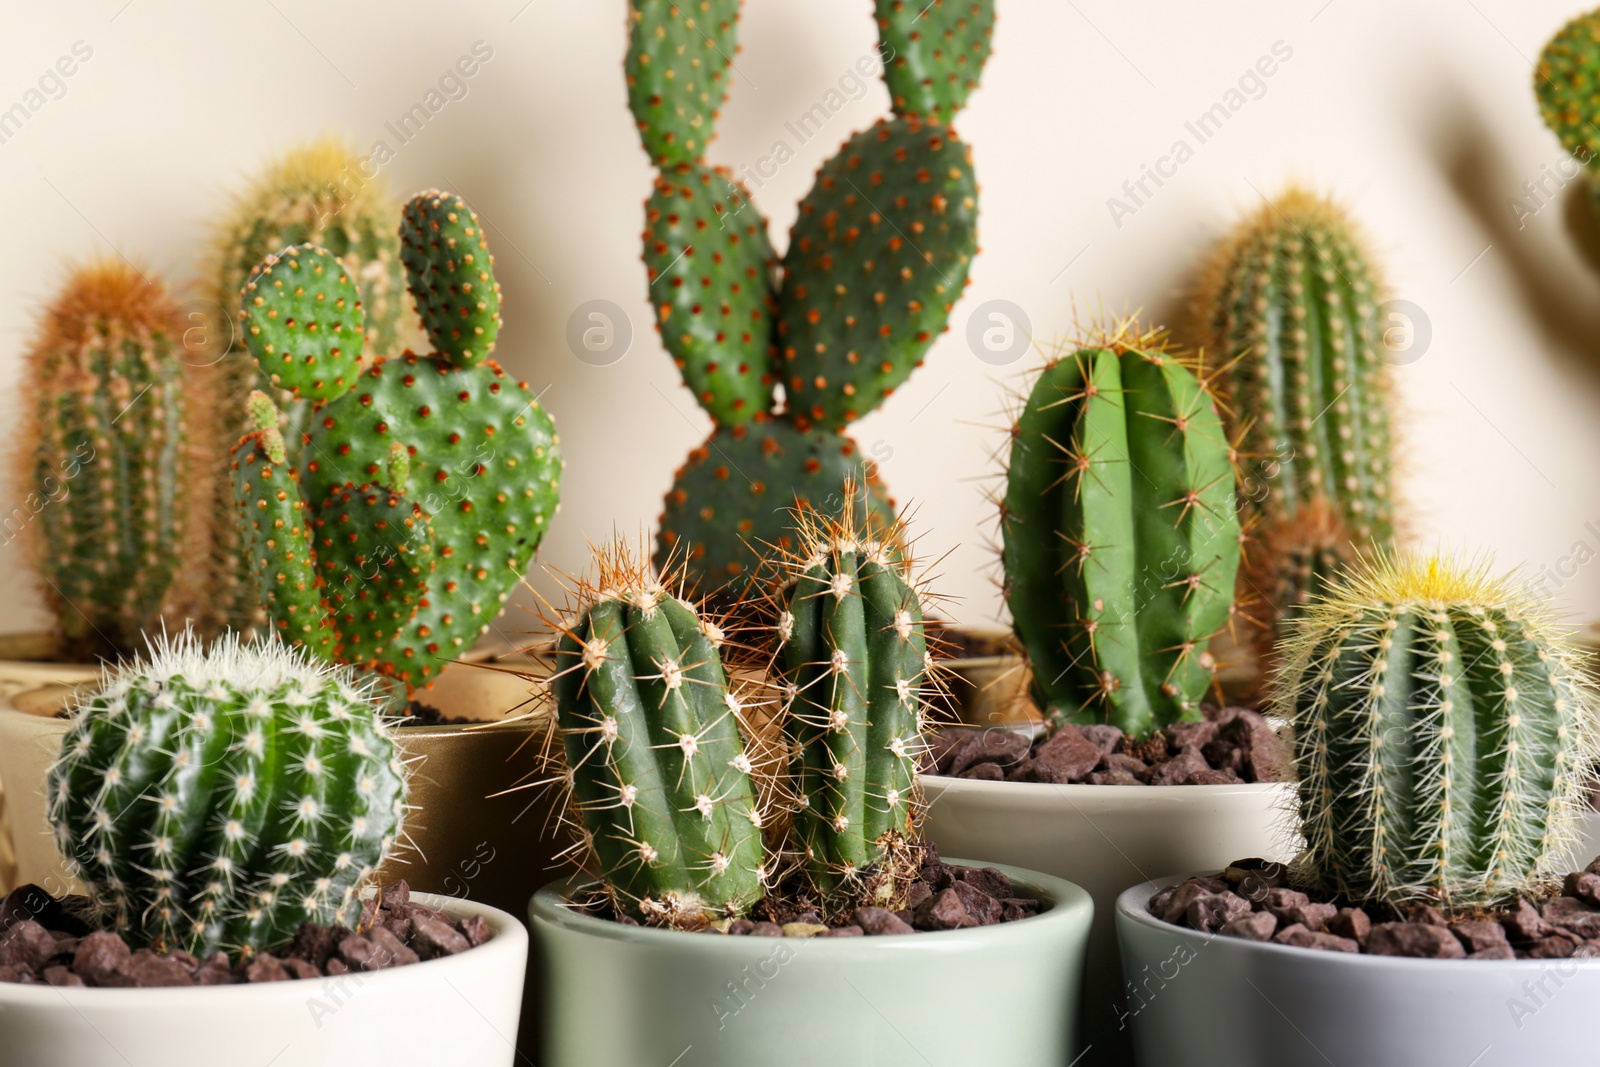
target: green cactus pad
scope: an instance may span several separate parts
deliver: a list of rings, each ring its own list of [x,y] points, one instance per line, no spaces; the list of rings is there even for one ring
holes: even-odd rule
[[[1229,619],[1240,552],[1240,526],[1234,502],[1235,478],[1216,403],[1191,370],[1160,347],[1160,337],[1125,323],[1115,335],[1048,364],[1030,393],[1013,434],[1001,523],[1006,596],[1019,638],[1027,651],[1041,704],[1056,722],[1109,722],[1137,738],[1176,720],[1200,718],[1200,701],[1215,673],[1207,642]]]
[[[406,800],[405,773],[390,730],[375,712],[370,686],[346,669],[332,669],[274,641],[245,645],[226,635],[208,652],[188,633],[153,645],[148,661],[108,670],[98,691],[78,702],[47,785],[56,841],[104,924],[135,946],[204,956],[218,950],[246,955],[283,948],[303,922],[355,926],[361,917],[360,890],[400,839]]]
[[[1534,71],[1534,86],[1544,121],[1559,137],[1563,147],[1583,164],[1593,165],[1600,148],[1600,102],[1595,91],[1600,74],[1600,12],[1592,11],[1573,18],[1546,44]]]
[[[344,393],[357,372],[364,329],[364,316],[357,287],[333,253],[315,246],[293,246],[265,259],[250,276],[241,294],[239,316],[247,347],[273,385],[289,391],[297,399],[323,400]]]
[[[842,521],[806,522],[797,551],[787,561],[778,625],[784,677],[794,693],[784,726],[797,754],[794,761],[795,831],[809,876],[824,897],[894,894],[894,874],[874,888],[868,884],[868,873],[912,838],[916,813],[916,761],[921,752],[927,653],[921,597],[907,581],[893,544],[877,540],[849,517]]]
[[[466,652],[500,610],[546,532],[558,500],[561,460],[553,423],[525,383],[511,379],[492,361],[468,368],[451,367],[435,359],[412,356],[379,361],[359,377],[352,391],[320,408],[301,458],[301,474],[307,499],[324,499],[341,486],[380,480],[388,467],[391,442],[399,441],[411,448],[410,495],[431,518],[436,562],[427,597],[392,652],[394,676],[414,686],[430,680],[448,662]]]
[[[884,75],[895,114],[904,117],[915,116],[948,124],[964,105],[970,92],[976,88],[991,50],[995,16],[992,0],[876,0],[876,13],[881,38],[886,47]]]
[[[664,571],[679,557],[693,585],[706,595],[726,590],[737,594],[758,579],[759,564],[768,546],[791,551],[795,545],[796,506],[835,516],[843,513],[847,481],[859,485],[856,511],[885,528],[894,522],[893,507],[855,442],[846,435],[824,430],[802,431],[780,420],[716,429],[701,446],[691,452],[664,501],[656,563]]]
[[[317,509],[312,525],[316,563],[340,643],[333,653],[342,662],[374,668],[393,677],[404,669],[390,658],[403,630],[427,595],[429,579],[436,564],[431,526],[422,508],[388,487],[347,485],[336,489]]]
[[[336,637],[316,572],[310,521],[293,467],[285,465],[281,436],[275,426],[246,435],[232,451],[231,476],[235,530],[259,596],[275,633],[286,643],[305,647],[313,657],[325,661],[333,659]]]
[[[1309,880],[1355,903],[1377,902],[1402,908],[1420,900],[1456,914],[1539,896],[1556,887],[1556,874],[1568,870],[1582,815],[1588,811],[1596,749],[1596,698],[1583,655],[1511,579],[1492,578],[1482,566],[1437,560],[1378,558],[1355,571],[1289,629],[1273,709],[1293,722],[1303,831],[1309,848],[1302,863]]]
[[[736,34],[741,0],[629,0],[630,43],[625,65],[629,104],[646,150],[656,165],[699,161],[714,135],[716,117],[728,93],[728,72],[737,49]]]
[[[765,222],[745,191],[721,174],[696,164],[680,163],[659,176],[646,209],[644,256],[658,332],[700,405],[721,425],[737,425],[765,415],[773,402],[769,355],[772,326],[771,270],[774,259]]]
[[[885,120],[856,135],[823,167],[800,209],[785,259],[777,338],[791,416],[801,423],[837,428],[874,410],[920,363],[936,337],[946,328],[950,311],[963,290],[977,243],[977,184],[967,148],[948,128],[928,125],[916,119]]]
[[[551,685],[575,802],[598,868],[619,909],[653,922],[693,926],[710,916],[743,914],[761,895],[765,878],[761,830],[763,824],[742,739],[740,701],[729,692],[720,657],[721,631],[700,618],[691,605],[672,596],[648,571],[626,565],[603,572],[588,592],[592,598],[562,630]]]
[[[500,287],[493,274],[493,262],[478,217],[459,196],[431,189],[410,199],[404,209],[401,230],[401,254],[407,271],[408,285],[435,351],[453,366],[468,367],[481,363],[493,351],[500,326]]]

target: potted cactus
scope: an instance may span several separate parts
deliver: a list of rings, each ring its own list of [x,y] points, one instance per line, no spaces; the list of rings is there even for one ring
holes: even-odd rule
[[[246,644],[229,635],[205,649],[192,632],[153,641],[146,657],[106,671],[76,702],[48,781],[51,826],[83,895],[52,886],[25,886],[6,896],[0,916],[0,1012],[5,1015],[8,1057],[32,1067],[108,1067],[133,1062],[244,1067],[274,1057],[298,1064],[434,1064],[450,1058],[510,1065],[514,1054],[504,1038],[516,1025],[527,943],[520,923],[494,908],[374,884],[375,872],[406,843],[409,773],[373,681],[272,640]],[[424,999],[434,1026],[395,1026]],[[446,982],[460,995],[437,993]]]
[[[1149,881],[1122,894],[1116,920],[1129,979],[1127,1016],[1142,1064],[1291,1065],[1337,1063],[1469,1063],[1497,1067],[1585,1057],[1593,1036],[1592,1005],[1600,989],[1594,937],[1600,934],[1600,864],[1574,873],[1571,851],[1594,778],[1599,704],[1580,652],[1510,580],[1493,577],[1483,564],[1377,556],[1362,562],[1290,623],[1280,645],[1275,708],[1294,723],[1300,820],[1308,850],[1287,868],[1253,861],[1232,864],[1220,876]]]
[[[239,526],[238,550],[255,583],[253,618],[318,658],[355,665],[389,681],[398,713],[413,688],[431,706],[430,686],[486,630],[531,559],[555,509],[562,461],[550,418],[528,390],[489,359],[499,324],[499,293],[477,219],[457,197],[430,191],[406,204],[396,246],[432,342],[433,354],[358,361],[370,333],[361,288],[342,260],[318,246],[293,246],[266,257],[244,282],[239,335],[262,368],[261,384],[283,392],[305,432],[284,435],[282,417],[264,393],[254,393],[253,426],[242,427],[223,471]],[[521,902],[522,876],[501,855],[532,855],[541,866],[551,858],[538,841],[548,814],[513,798],[485,799],[519,784],[513,755],[548,728],[537,718],[471,731],[463,721],[399,728],[407,753],[427,759],[417,793],[428,813],[414,832],[421,849],[406,872],[422,889]],[[138,319],[140,334],[83,305],[80,280],[53,313],[38,349],[58,361],[92,359],[107,387],[39,369],[40,412],[61,412],[61,427],[102,427],[86,437],[104,468],[146,470],[157,502],[193,497],[186,475],[194,463],[178,438],[188,397],[160,378],[120,421],[104,407],[154,373],[178,374],[166,334]],[[61,878],[60,858],[49,845],[38,782],[66,723],[52,717],[69,694],[61,687],[16,695],[0,719],[0,773],[8,782],[21,879]],[[90,596],[74,587],[73,604],[99,606],[96,628],[125,642],[161,627],[162,581],[183,567],[136,566],[132,552],[140,545],[172,546],[132,529],[111,543],[128,546],[131,578],[108,582],[81,548]],[[501,672],[457,667],[439,685],[453,719],[476,721],[525,710],[525,688]],[[94,495],[108,479],[80,475],[59,505],[40,516],[65,531],[49,538],[52,562],[90,536],[92,514],[146,514],[110,508]],[[58,322],[82,320],[145,340],[69,344]],[[40,435],[40,457],[69,452],[78,439],[63,431]],[[118,307],[153,300],[142,281],[105,267],[130,293]],[[60,668],[51,677],[71,685],[96,677],[92,668]]]
[[[1101,909],[1089,950],[1090,987],[1083,1004],[1088,1063],[1116,1062],[1127,1041],[1117,1024],[1118,963],[1109,909],[1129,879],[1223,863],[1242,853],[1288,859],[1294,842],[1279,831],[1289,794],[1284,743],[1264,718],[1249,708],[1205,709],[1217,666],[1207,645],[1232,619],[1242,534],[1235,504],[1235,456],[1205,367],[1169,348],[1164,333],[1124,319],[1049,359],[1032,384],[1013,428],[1001,517],[1006,594],[1018,640],[1030,662],[1034,698],[1046,721],[1036,732],[999,727],[946,733],[925,783],[929,804],[928,836],[947,852],[1051,872],[1085,886]]]
[[[776,564],[771,626],[758,632],[700,614],[673,580],[661,578],[621,546],[602,555],[597,575],[577,586],[575,607],[562,618],[550,685],[561,735],[561,783],[584,836],[585,872],[537,892],[530,906],[542,984],[543,1063],[550,1066],[671,1062],[692,1047],[695,1062],[711,1064],[857,1062],[894,1067],[924,1063],[929,1050],[962,1063],[1065,1064],[1076,1054],[1075,1004],[1092,907],[1084,891],[1061,880],[1013,868],[973,868],[941,860],[919,840],[921,801],[916,770],[930,672],[920,594],[888,540],[846,508],[837,520],[812,512],[798,524],[792,553]],[[616,1009],[607,1026],[594,1025],[591,991],[602,987]],[[1003,1016],[1005,1028],[974,1028],[972,1019]]]

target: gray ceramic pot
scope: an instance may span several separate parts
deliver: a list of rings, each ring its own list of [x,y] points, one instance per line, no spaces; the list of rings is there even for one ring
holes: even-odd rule
[[[1128,889],[1117,901],[1116,921],[1126,974],[1131,975],[1126,1023],[1131,1029],[1140,1067],[1539,1067],[1565,1063],[1594,1063],[1600,1031],[1600,960],[1445,961],[1352,955],[1209,935],[1161,922],[1148,914],[1147,903],[1156,891],[1181,879],[1169,878]]]
[[[1292,832],[1293,785],[1287,783],[1202,786],[1115,786],[998,782],[926,776],[920,780],[930,808],[923,832],[946,853],[1042,871],[1084,887],[1095,901],[1095,916],[1088,954],[1081,1031],[1089,1050],[1077,1067],[1124,1067],[1131,1050],[1126,1032],[1119,1029],[1121,978],[1113,918],[1117,895],[1130,884],[1183,871],[1220,867],[1247,855],[1287,861],[1300,849],[1298,835]]]
[[[825,1063],[877,1067],[969,1067],[975,1063],[1017,1067],[1067,1067],[1076,1055],[1076,1007],[1093,904],[1084,890],[1057,878],[1006,868],[1017,884],[1052,906],[1035,918],[983,928],[894,936],[814,939],[734,937],[625,926],[575,913],[564,905],[570,882],[540,889],[531,902],[536,974],[542,990],[543,1067],[816,1067]]]

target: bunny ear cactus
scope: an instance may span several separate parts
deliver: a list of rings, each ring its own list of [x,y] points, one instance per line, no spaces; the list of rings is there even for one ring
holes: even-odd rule
[[[196,472],[190,458],[189,422],[198,412],[187,367],[175,354],[179,312],[163,286],[121,261],[106,260],[78,269],[46,313],[26,357],[27,396],[33,405],[20,454],[32,492],[33,528],[13,527],[13,520],[28,522],[19,508],[6,528],[29,537],[62,632],[76,654],[84,656],[140,647],[142,632],[158,630],[186,556],[186,541],[201,523],[204,503],[191,487]]]
[[[1581,813],[1587,810],[1596,756],[1596,695],[1577,651],[1552,624],[1542,608],[1481,566],[1448,560],[1377,556],[1364,561],[1290,626],[1282,645],[1275,709],[1294,723],[1302,824],[1308,844],[1303,876],[1349,900],[1405,906],[1421,900],[1456,914],[1545,891],[1575,837]]]
[[[883,540],[856,518],[848,501],[839,520],[811,514],[803,519],[798,546],[781,560],[777,633],[784,679],[793,695],[785,722],[794,750],[794,831],[807,874],[823,896],[890,901],[918,862],[911,848],[918,809],[916,762],[924,747],[922,736],[930,667],[921,593],[906,578],[906,564],[897,557],[893,540]]]
[[[1591,11],[1573,18],[1546,44],[1535,67],[1534,86],[1543,120],[1560,140],[1562,147],[1593,174],[1592,166],[1600,149],[1600,129],[1595,128],[1600,116],[1594,90],[1595,79],[1600,73],[1600,11]]]
[[[658,924],[693,927],[717,917],[742,915],[761,897],[768,874],[761,835],[765,820],[751,776],[755,766],[741,737],[744,705],[730,688],[722,663],[723,630],[677,596],[620,542],[600,556],[598,575],[578,588],[579,608],[561,625],[551,685],[567,771],[565,778],[598,874],[619,911]]]
[[[1359,550],[1390,545],[1394,536],[1393,443],[1387,367],[1381,356],[1376,306],[1382,286],[1354,224],[1334,202],[1294,188],[1244,223],[1217,249],[1196,304],[1208,351],[1231,362],[1228,392],[1241,452],[1245,459],[1243,507],[1275,534],[1261,548],[1266,557],[1250,573],[1279,575],[1248,591],[1268,601],[1270,616],[1291,617],[1296,606],[1275,599],[1277,590],[1294,586],[1293,573],[1316,553],[1315,540],[1325,534],[1325,523],[1305,512],[1317,508],[1343,527],[1336,540]]]
[[[204,651],[192,633],[152,643],[146,660],[107,670],[99,689],[78,702],[47,785],[56,841],[104,922],[136,946],[206,955],[219,949],[246,955],[282,947],[303,922],[352,925],[360,918],[359,890],[403,838],[407,776],[389,727],[375,709],[371,684],[273,641],[245,645],[229,634]]]
[[[326,250],[348,273],[364,313],[360,333],[340,339],[347,359],[357,361],[364,351],[387,353],[400,350],[411,333],[404,328],[405,293],[400,254],[398,207],[382,180],[367,175],[365,162],[337,141],[321,140],[297,148],[282,156],[237,197],[232,209],[215,234],[211,256],[212,297],[221,321],[238,309],[241,291],[264,258],[290,246],[315,246]],[[218,363],[211,372],[217,457],[227,453],[249,424],[245,406],[250,392],[259,388],[273,393],[285,420],[285,445],[292,461],[296,461],[316,396],[297,397],[290,389],[273,389],[271,366],[260,370],[247,356],[246,323],[218,321],[211,325]],[[213,551],[217,569],[210,628],[249,632],[262,622],[261,606],[229,523],[218,523]],[[218,513],[227,514],[231,507],[228,481],[222,478],[216,488]]]
[[[938,0],[922,9],[890,0],[877,0],[876,14],[895,115],[852,137],[821,170],[801,206],[780,271],[775,270],[765,221],[744,189],[705,159],[736,50],[738,0],[630,0],[629,101],[644,146],[661,173],[645,209],[644,256],[658,331],[693,394],[717,425],[695,456],[733,452],[750,440],[776,445],[789,457],[860,454],[844,430],[849,423],[875,409],[920,365],[964,288],[977,246],[977,185],[969,151],[949,125],[977,82],[988,55],[994,18],[991,0]],[[720,493],[706,499],[702,467],[693,455],[668,494],[656,557],[660,565],[687,544],[689,576],[709,592],[752,593],[754,544],[793,541],[788,515],[799,504],[841,508],[843,477],[867,485],[872,472],[859,462],[801,467],[802,480],[746,479],[763,487],[743,500]],[[715,531],[697,516],[718,515]]]
[[[1075,351],[1050,361],[1035,382],[1013,430],[1001,516],[1005,593],[1019,639],[1027,652],[1041,706],[1055,723],[1109,722],[1137,738],[1175,721],[1196,719],[1216,668],[1207,643],[1230,619],[1241,541],[1232,458],[1215,399],[1193,367],[1164,348],[1164,336],[1127,321]]]
[[[484,632],[526,569],[557,506],[561,461],[554,425],[525,382],[513,382],[488,356],[498,328],[499,292],[477,217],[460,198],[433,189],[414,198],[406,207],[406,259],[415,298],[440,351],[380,360],[350,376],[341,339],[361,335],[363,310],[351,281],[325,249],[291,247],[263,262],[244,293],[242,310],[252,351],[289,389],[318,397],[297,465],[271,459],[276,444],[264,428],[247,437],[235,452],[234,489],[255,575],[280,632],[295,640],[324,636],[308,620],[333,629],[332,655],[374,667],[411,687],[425,683]],[[305,539],[284,537],[257,518],[287,508],[300,517],[279,516],[287,529],[299,525]],[[311,588],[303,588],[304,569],[282,555],[300,542],[311,545]],[[261,492],[268,485],[302,506],[294,508]]]

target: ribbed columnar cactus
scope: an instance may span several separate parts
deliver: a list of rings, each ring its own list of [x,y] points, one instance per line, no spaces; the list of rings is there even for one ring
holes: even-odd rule
[[[1330,515],[1343,526],[1337,541],[1359,550],[1390,545],[1394,535],[1393,444],[1387,366],[1382,357],[1377,310],[1382,284],[1355,225],[1336,202],[1294,188],[1241,224],[1221,245],[1208,266],[1197,302],[1197,315],[1210,356],[1232,365],[1228,388],[1233,427],[1244,460],[1242,506],[1258,525],[1263,555],[1274,546],[1284,554],[1264,559],[1249,573],[1286,573],[1302,567]],[[1288,578],[1241,590],[1241,598],[1266,600],[1270,617],[1292,616],[1295,607],[1273,599]]]
[[[135,945],[204,955],[220,949],[244,954],[281,947],[304,921],[353,925],[359,917],[358,891],[402,838],[407,776],[388,727],[376,711],[370,686],[345,668],[330,668],[274,641],[242,645],[233,634],[219,639],[208,653],[188,632],[152,643],[147,659],[107,670],[98,689],[78,702],[47,785],[57,843],[105,923]]]
[[[894,891],[919,812],[916,785],[930,667],[921,594],[906,578],[906,564],[878,532],[857,521],[849,504],[838,521],[812,515],[802,524],[798,547],[782,561],[777,630],[784,676],[792,694],[785,727],[796,752],[793,771],[795,801],[794,832],[809,877],[825,896],[847,891],[869,897]]]
[[[25,360],[25,400],[31,407],[20,453],[32,491],[25,508],[17,508],[5,524],[10,536],[23,536],[35,551],[45,594],[74,653],[85,657],[139,648],[143,631],[157,632],[186,553],[186,541],[203,512],[193,492],[187,421],[197,406],[187,365],[175,355],[178,310],[163,285],[120,260],[103,260],[78,269],[45,313]]]
[[[579,608],[562,623],[551,685],[566,764],[566,781],[599,877],[620,910],[663,925],[695,926],[715,917],[741,915],[762,896],[768,875],[762,839],[763,816],[751,775],[755,768],[741,735],[743,704],[730,687],[721,660],[724,632],[668,588],[620,542],[601,554],[598,574],[579,588]]]
[[[1127,320],[1103,336],[1048,362],[1029,394],[1013,430],[1001,516],[1005,593],[1016,631],[1029,657],[1037,696],[1054,722],[1110,722],[1133,736],[1143,735],[1176,720],[1200,718],[1200,702],[1215,673],[1207,642],[1229,621],[1241,542],[1231,450],[1212,394],[1190,364],[1165,349],[1163,336]]]
[[[894,115],[851,138],[821,169],[802,204],[779,273],[764,220],[742,185],[703,158],[726,94],[739,12],[739,0],[630,0],[629,100],[645,149],[661,171],[645,210],[644,255],[657,330],[698,402],[717,424],[711,436],[679,473],[662,514],[658,564],[687,544],[690,575],[707,589],[750,590],[762,545],[792,542],[796,502],[837,515],[843,507],[843,480],[875,486],[874,472],[843,429],[879,405],[920,365],[966,284],[977,243],[977,186],[969,150],[949,125],[980,76],[992,39],[993,0],[936,0],[919,11],[890,0],[877,0],[876,13]]]
[[[1382,556],[1364,561],[1287,629],[1275,705],[1294,725],[1302,824],[1308,844],[1304,875],[1344,899],[1402,906],[1421,900],[1458,913],[1544,890],[1574,839],[1580,813],[1587,810],[1597,746],[1596,697],[1579,656],[1538,605],[1478,564]]]
[[[524,573],[557,507],[561,462],[554,425],[525,382],[514,382],[489,358],[499,327],[499,291],[478,219],[459,198],[433,189],[412,199],[404,209],[403,234],[408,277],[436,353],[377,360],[362,370],[355,360],[365,314],[354,279],[329,249],[295,245],[263,260],[243,289],[240,320],[251,351],[277,387],[314,402],[298,465],[270,426],[255,429],[233,454],[233,498],[251,572],[278,633],[329,655],[370,666],[411,686],[426,682],[484,632]]]
[[[225,455],[247,428],[246,400],[253,389],[268,389],[282,414],[290,461],[297,461],[313,402],[271,388],[249,356],[241,322],[233,321],[240,293],[256,266],[266,257],[292,245],[317,245],[336,256],[357,287],[364,315],[362,333],[344,340],[351,362],[366,352],[383,355],[399,351],[415,333],[404,326],[405,293],[398,236],[399,206],[386,185],[353,151],[337,141],[321,140],[296,148],[279,158],[238,195],[214,234],[210,277],[218,321],[209,327],[216,365],[208,373],[212,382],[217,456]],[[212,625],[247,631],[262,622],[261,606],[229,523],[218,523],[214,555],[217,562]],[[223,478],[216,489],[219,514],[229,513],[230,487]]]

